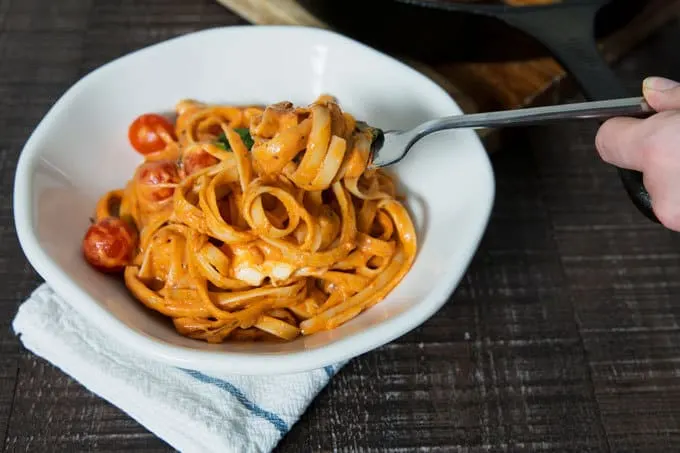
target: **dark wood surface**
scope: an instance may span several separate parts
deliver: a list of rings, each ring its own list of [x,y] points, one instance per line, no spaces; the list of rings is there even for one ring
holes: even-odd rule
[[[462,284],[445,307],[421,327],[393,343],[351,361],[326,388],[276,449],[282,452],[321,451],[399,452],[414,451],[512,452],[547,451],[680,452],[680,236],[643,220],[627,199],[613,170],[599,162],[592,146],[595,124],[581,123],[521,131],[513,135],[493,159],[498,186],[497,203],[486,236]],[[170,451],[169,447],[112,405],[96,397],[50,365],[23,350],[9,326],[19,304],[41,280],[27,264],[16,239],[11,210],[13,177],[19,150],[36,124],[65,89],[87,72],[120,55],[167,38],[206,27],[244,22],[211,0],[58,0],[0,0],[0,173],[4,191],[0,192],[0,436],[0,451]],[[680,23],[666,26],[619,64],[618,72],[634,90],[647,73],[680,77]]]
[[[553,58],[546,56],[514,61],[475,62],[424,58],[420,59],[409,51],[410,57],[397,55],[448,89],[465,112],[519,108],[540,105],[574,92],[573,83],[566,83],[565,71]],[[614,8],[603,8],[598,18],[598,27],[614,31],[599,42],[604,58],[611,62],[616,61],[660,27],[680,16],[680,0],[618,0]],[[273,25],[297,25],[321,27],[328,27],[330,22],[315,14],[322,10],[309,7],[315,0],[216,0],[257,24]],[[409,30],[409,39],[418,39],[423,33],[422,27],[415,26],[415,30]],[[517,36],[509,35],[511,42],[507,45],[516,47],[527,41],[520,42]],[[499,30],[493,27],[489,34],[498,39]],[[369,41],[375,42],[376,36],[365,35]],[[334,23],[339,24],[346,22],[341,19]],[[493,41],[491,49],[498,49]],[[470,43],[463,43],[469,49]],[[425,19],[421,14],[418,19]]]

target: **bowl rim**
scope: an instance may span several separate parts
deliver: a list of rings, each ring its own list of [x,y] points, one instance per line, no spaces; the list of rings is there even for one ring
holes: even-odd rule
[[[131,328],[100,305],[76,283],[40,246],[33,223],[33,193],[32,178],[39,155],[35,143],[49,131],[50,124],[79,93],[90,79],[109,69],[119,61],[133,55],[143,54],[188,38],[209,34],[250,34],[265,30],[283,33],[308,33],[336,41],[373,54],[373,58],[385,60],[436,88],[448,101],[452,110],[460,110],[458,105],[444,89],[427,76],[404,63],[382,52],[334,31],[306,26],[271,25],[239,25],[213,27],[181,35],[146,46],[118,57],[93,70],[78,80],[67,89],[44,115],[27,140],[20,153],[15,174],[13,197],[13,210],[15,226],[20,245],[28,261],[53,290],[86,319],[106,326],[112,337],[149,359],[175,366],[209,372],[221,372],[244,375],[277,375],[308,371],[344,362],[388,343],[416,328],[427,320],[444,305],[466,272],[447,270],[442,277],[442,282],[415,306],[371,327],[314,348],[282,353],[273,352],[252,354],[244,351],[209,351],[169,344],[151,335]],[[490,160],[479,137],[473,131],[469,131],[480,150],[484,152],[483,162],[490,177],[489,197],[482,199],[485,211],[480,228],[460,252],[461,256],[465,256],[464,269],[468,267],[487,227],[495,197],[495,179]]]

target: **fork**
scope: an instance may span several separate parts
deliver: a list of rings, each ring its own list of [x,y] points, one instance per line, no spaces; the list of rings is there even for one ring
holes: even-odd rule
[[[605,118],[610,118],[616,116],[625,116],[644,117],[653,114],[653,110],[641,96],[626,98],[538,107],[486,113],[454,115],[428,121],[406,131],[383,131],[377,128],[371,127],[374,137],[371,152],[371,167],[383,167],[392,165],[402,160],[419,140],[428,135],[443,130],[466,128],[478,129],[483,128],[518,126],[551,123],[567,120]]]

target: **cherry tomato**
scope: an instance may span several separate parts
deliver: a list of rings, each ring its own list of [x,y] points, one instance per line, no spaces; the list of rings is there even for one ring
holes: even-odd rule
[[[165,137],[174,140],[175,138],[172,124],[162,116],[155,114],[143,114],[134,120],[129,128],[128,135],[131,144],[140,154],[147,154],[159,151],[165,148],[167,142],[162,138]]]
[[[174,192],[174,185],[180,182],[179,170],[175,162],[170,160],[160,160],[156,161],[151,161],[143,163],[138,169],[136,174],[137,182],[145,187],[145,195],[149,198],[155,201],[162,201],[172,196]]]
[[[219,162],[218,159],[201,149],[195,149],[181,156],[183,176],[186,177],[203,169],[215,165]]]
[[[114,273],[122,271],[126,265],[130,264],[134,254],[137,242],[137,233],[131,225],[122,219],[114,217],[108,217],[98,221],[89,227],[83,239],[83,253],[88,263],[101,272]]]

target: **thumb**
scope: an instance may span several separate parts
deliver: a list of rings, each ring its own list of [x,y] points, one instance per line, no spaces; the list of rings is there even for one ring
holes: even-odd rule
[[[680,109],[680,82],[660,77],[647,77],[643,83],[643,95],[650,106],[657,112]]]

